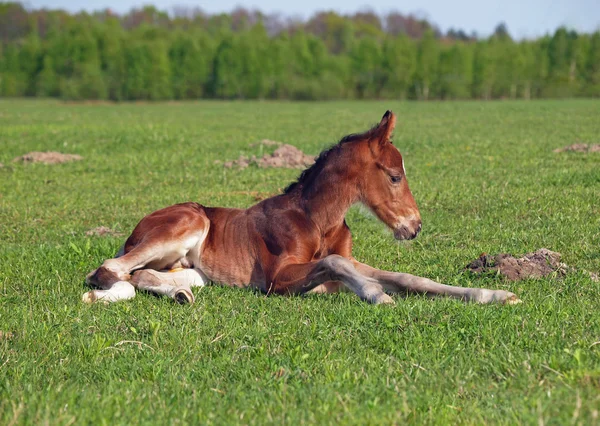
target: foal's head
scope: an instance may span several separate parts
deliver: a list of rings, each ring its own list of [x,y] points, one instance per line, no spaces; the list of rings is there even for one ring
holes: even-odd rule
[[[378,217],[382,221],[392,229],[396,239],[414,239],[421,230],[421,218],[417,205],[409,188],[405,172],[403,158],[399,151],[392,143],[390,138],[396,122],[396,117],[391,111],[387,111],[379,124],[365,134],[353,136],[364,140],[357,141],[361,146],[362,157],[359,162],[362,168],[359,186],[361,201],[369,207]]]
[[[396,147],[389,141],[397,119],[391,111],[387,111],[379,124],[363,134],[354,134],[345,137],[337,144],[322,153],[311,167],[302,172],[298,180],[287,187],[284,193],[289,194],[294,193],[306,200],[322,195],[329,196],[332,192],[343,195],[352,202],[357,198],[370,208],[385,224],[392,228],[396,239],[414,239],[421,229],[421,220],[418,208],[407,184],[402,156]],[[331,189],[334,182],[336,189]]]

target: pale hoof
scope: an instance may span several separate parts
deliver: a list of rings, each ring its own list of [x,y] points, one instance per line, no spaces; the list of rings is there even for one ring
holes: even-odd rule
[[[514,294],[509,292],[504,302],[504,304],[509,305],[514,305],[523,303],[524,302],[520,299]]]
[[[507,291],[501,290],[493,290],[491,296],[492,297],[487,296],[481,303],[496,303],[508,305],[513,305],[518,304],[522,302],[515,294]]]
[[[513,305],[518,304],[522,302],[515,294],[507,291],[501,290],[493,290],[479,289],[475,294],[477,299],[473,299],[478,303],[485,304],[495,303],[509,305]]]
[[[391,305],[395,305],[395,302],[392,297],[384,293],[382,293],[372,298],[372,303],[377,305],[382,304]]]
[[[89,291],[83,294],[82,298],[82,302],[87,304],[91,304],[96,302],[97,298],[93,290],[91,291]]]
[[[86,304],[102,303],[108,306],[109,302],[110,301],[103,299],[105,298],[99,298],[96,293],[92,290],[83,294],[82,298],[82,302]]]
[[[177,303],[182,304],[193,304],[195,300],[194,296],[190,289],[186,288],[181,288],[177,290],[176,291],[173,298]]]

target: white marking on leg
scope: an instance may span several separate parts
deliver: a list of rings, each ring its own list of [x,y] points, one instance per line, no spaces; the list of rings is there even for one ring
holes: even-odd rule
[[[204,244],[209,231],[210,225],[208,225],[198,233],[195,237],[196,239],[194,244],[189,249],[185,256],[189,263],[193,266],[196,273],[200,276],[202,284],[191,284],[191,286],[203,286],[209,281],[205,274],[200,270],[202,269],[201,256]]]
[[[196,268],[188,268],[172,272],[146,270],[146,272],[150,273],[163,283],[174,286],[202,287],[206,285],[208,281],[206,275]]]
[[[135,288],[131,283],[124,281],[117,281],[109,289],[103,290],[93,290],[84,294],[82,298],[83,302],[88,303],[93,303],[97,301],[114,302],[131,299],[135,297]]]
[[[330,255],[321,260],[325,269],[335,275],[334,281],[340,281],[353,292],[357,294],[362,299],[375,304],[393,304],[395,303],[391,297],[384,293],[382,285],[376,280],[360,274],[355,268],[351,261],[340,256],[336,255]]]
[[[191,269],[186,269],[187,278],[189,281],[191,287],[202,287],[208,284],[209,280],[207,276],[198,268]]]
[[[147,269],[139,271],[135,274],[133,279],[138,289],[166,296],[174,299],[181,303],[191,303],[195,300],[191,291],[191,287],[201,287],[205,285],[207,281],[206,277],[200,270],[188,268],[172,272],[163,272]]]

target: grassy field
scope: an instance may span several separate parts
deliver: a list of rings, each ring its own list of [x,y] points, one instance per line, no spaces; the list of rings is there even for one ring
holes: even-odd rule
[[[577,142],[600,143],[600,101],[396,103],[368,102],[313,103],[221,102],[104,105],[0,100],[0,248],[0,424],[298,424],[456,424],[600,424],[600,286],[581,270],[600,271],[600,154],[552,153],[553,149]],[[86,237],[86,230],[103,225],[127,234],[146,213],[173,203],[192,200],[208,205],[247,207],[258,197],[278,192],[299,174],[297,170],[248,168],[243,170],[225,169],[217,162],[262,152],[249,144],[266,138],[290,143],[313,155],[348,133],[361,131],[378,121],[388,107],[399,115],[395,141],[405,156],[408,178],[423,217],[423,233],[413,242],[397,243],[381,223],[354,207],[347,218],[355,239],[354,257],[379,268],[408,272],[456,285],[507,289],[519,295],[525,303],[517,306],[479,306],[413,296],[398,298],[396,306],[370,306],[350,294],[285,298],[214,286],[195,291],[196,303],[188,307],[142,293],[132,300],[115,304],[87,306],[80,302],[86,274],[116,252],[125,237]],[[510,283],[497,276],[472,276],[462,268],[482,252],[523,254],[542,247],[561,252],[565,262],[580,269],[561,280],[552,278]],[[32,151],[52,150],[83,155],[84,161],[50,166],[12,163],[13,157]]]

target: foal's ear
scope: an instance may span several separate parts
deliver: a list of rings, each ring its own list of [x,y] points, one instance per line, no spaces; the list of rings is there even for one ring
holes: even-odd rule
[[[372,131],[370,142],[371,148],[375,154],[387,143],[390,141],[391,135],[395,127],[396,123],[396,116],[392,111],[388,110],[383,116],[380,122]]]
[[[383,116],[381,120],[376,129],[376,138],[380,140],[381,142],[385,142],[389,141],[396,124],[396,116],[391,110],[387,110]]]

